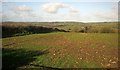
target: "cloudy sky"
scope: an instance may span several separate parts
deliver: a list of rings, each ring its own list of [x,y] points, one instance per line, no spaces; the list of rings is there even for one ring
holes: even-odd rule
[[[2,17],[3,21],[9,21],[26,22],[41,22],[58,21],[70,21],[87,22],[96,22],[100,21],[98,22],[109,21],[117,21],[118,19],[118,2],[63,2],[65,1],[61,2],[56,1],[52,2],[48,1],[42,2],[7,2],[7,1],[2,3]]]

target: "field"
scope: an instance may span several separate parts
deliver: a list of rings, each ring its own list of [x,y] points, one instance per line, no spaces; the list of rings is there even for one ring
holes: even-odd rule
[[[63,29],[67,31],[74,32],[80,32],[95,33],[116,33],[118,30],[118,22],[90,22],[92,23],[88,22],[90,23],[76,22],[55,22],[51,23],[43,22],[36,22],[32,23],[29,23],[36,26],[43,26],[55,28]],[[85,29],[87,26],[87,30]]]
[[[44,68],[50,69],[51,68],[117,68],[118,66],[118,34],[116,33],[86,33],[68,32],[50,32],[52,33],[47,33],[33,34],[21,36],[12,37],[2,38],[3,60],[3,68]]]
[[[22,0],[24,1],[18,0],[0,0],[1,8],[0,13],[1,17],[0,30],[1,33],[0,38],[1,44],[0,63],[1,61],[0,67],[3,70],[33,70],[31,69],[40,70],[120,70],[120,66],[119,53],[120,48],[119,44],[120,42],[119,38],[120,30],[120,22],[118,8],[120,3],[116,2],[110,2],[107,0],[104,2],[101,1],[93,2],[86,0],[65,0],[31,0]]]
[[[70,32],[85,33],[116,33],[120,32],[120,28],[118,28],[118,24],[120,23],[116,22],[98,22],[90,23],[74,22],[3,22],[1,26],[0,24],[0,27],[2,27],[2,36],[3,38],[10,37],[19,36],[33,34],[45,33],[56,32]]]

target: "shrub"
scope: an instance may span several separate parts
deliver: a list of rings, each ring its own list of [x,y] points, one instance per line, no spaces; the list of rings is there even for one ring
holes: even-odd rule
[[[103,33],[113,33],[117,32],[115,29],[107,27],[102,27],[104,28],[101,28],[100,32]]]
[[[87,31],[89,33],[99,33],[100,31],[100,29],[98,28],[92,28]]]

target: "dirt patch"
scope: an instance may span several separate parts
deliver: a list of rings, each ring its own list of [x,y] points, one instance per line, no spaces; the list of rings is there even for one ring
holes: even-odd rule
[[[118,52],[117,48],[113,49],[114,48],[111,49],[106,47],[102,48],[104,47],[80,47],[82,48],[78,49],[79,50],[74,53],[76,58],[76,60],[77,58],[79,63],[80,61],[85,60],[86,62],[93,61],[99,63],[102,67],[107,68],[107,67],[111,68],[115,68],[119,66],[117,66],[118,62],[118,55],[117,50]]]
[[[32,42],[33,44],[38,45],[42,45],[55,46],[57,47],[58,46],[62,48],[53,48],[49,49],[50,54],[49,52],[50,57],[53,62],[57,60],[58,59],[66,57],[67,54],[67,56],[69,55],[74,58],[76,62],[75,65],[72,66],[76,67],[80,67],[80,65],[81,61],[92,62],[92,61],[95,62],[101,66],[101,67],[106,68],[117,68],[118,66],[118,48],[116,47],[112,48],[108,47],[109,46],[105,43],[99,42],[97,42],[93,40],[86,40],[82,41],[78,40],[71,40],[67,39],[64,35],[60,35],[56,36],[58,35],[53,36],[55,35],[51,36],[46,37],[46,36],[36,40],[37,41]],[[48,41],[50,42],[45,42]],[[95,46],[92,46],[93,45]]]
[[[74,59],[75,57],[76,63],[74,66],[75,67],[81,66],[80,65],[79,66],[80,62],[84,60],[84,61],[88,62],[88,63],[92,61],[96,62],[100,65],[102,66],[100,67],[107,68],[117,68],[118,66],[118,48],[110,48],[106,46],[103,44],[104,45],[99,45],[99,43],[97,47],[92,47],[88,45],[83,45],[79,47],[74,45],[76,44],[74,43],[79,43],[77,42],[70,41],[68,40],[63,41],[65,42],[64,47],[60,49],[50,49],[49,51],[52,59],[61,58],[65,57],[67,55],[71,55]],[[88,42],[92,44],[93,43],[95,42]]]

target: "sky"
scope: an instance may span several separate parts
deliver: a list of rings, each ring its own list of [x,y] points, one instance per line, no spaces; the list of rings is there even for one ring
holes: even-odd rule
[[[2,4],[2,8],[0,14],[1,15],[2,13],[2,21],[8,21],[25,22],[45,22],[68,21],[85,22],[106,22],[113,21],[111,22],[118,21],[118,4],[117,0],[116,1],[116,2],[109,2],[104,2],[94,1],[90,2],[87,0],[85,1],[87,2],[80,1],[78,2],[74,0],[69,1],[67,0],[64,1],[62,0],[61,1],[55,0],[52,2],[49,0],[39,0],[39,2],[35,1],[36,0],[29,2],[31,1],[26,0],[26,2],[24,2],[25,0],[20,2],[16,0],[13,1],[15,2],[4,0],[4,2]]]
[[[119,2],[119,0],[0,0],[0,1],[9,2]]]

